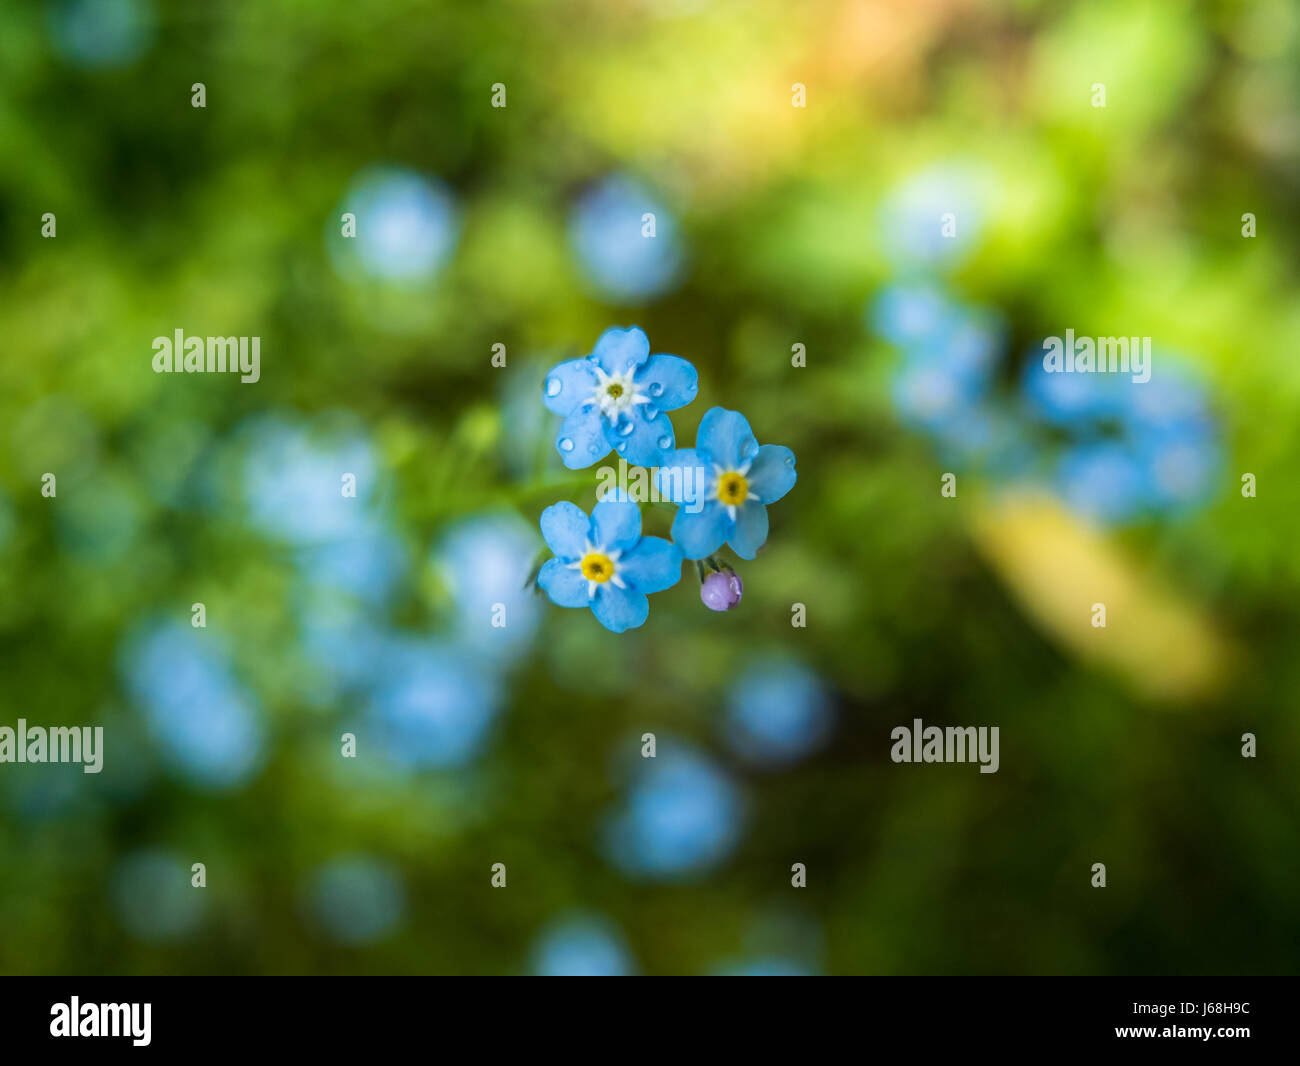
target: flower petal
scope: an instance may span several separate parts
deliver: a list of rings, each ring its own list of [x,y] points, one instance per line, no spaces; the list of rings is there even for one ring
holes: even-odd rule
[[[748,422],[742,414],[719,407],[715,407],[706,412],[701,421],[697,434],[696,449],[710,461],[727,469],[734,469],[755,457],[759,447]]]
[[[672,539],[682,550],[685,558],[693,560],[703,558],[720,548],[727,538],[732,523],[725,509],[716,501],[710,501],[697,513],[692,513],[685,507],[679,509],[672,527]]]
[[[606,435],[607,420],[601,415],[599,408],[594,405],[584,405],[566,417],[556,438],[556,447],[566,467],[573,469],[580,469],[590,465],[602,458],[610,451],[611,446]]]
[[[596,504],[591,513],[591,542],[602,551],[626,551],[632,548],[640,537],[641,517],[639,506],[633,502],[605,500]]]
[[[648,617],[649,609],[648,600],[644,593],[628,588],[619,588],[609,581],[599,586],[592,607],[593,615],[610,631],[617,633],[642,625]]]
[[[616,440],[615,449],[630,464],[639,466],[652,467],[659,465],[664,453],[674,447],[675,439],[673,427],[667,414],[651,405],[639,405],[625,412],[611,432],[611,436]]]
[[[710,472],[695,449],[677,449],[665,453],[660,459],[656,475],[656,483],[661,499],[680,505],[691,505],[702,501],[707,490],[707,478]]]
[[[727,539],[734,551],[743,559],[752,560],[768,538],[769,523],[766,507],[758,501],[750,501],[738,508],[735,523]]]
[[[537,583],[558,606],[570,608],[585,607],[589,606],[588,583],[579,570],[573,568],[559,558],[552,558],[545,563],[538,574]]]
[[[765,445],[760,447],[747,476],[749,487],[765,505],[779,501],[794,485],[797,477],[794,453],[787,447],[776,445]]]
[[[696,368],[688,361],[675,355],[655,354],[635,373],[634,382],[638,389],[649,396],[653,405],[664,410],[673,410],[692,402],[698,391],[698,374]]]
[[[598,340],[591,356],[606,374],[622,374],[646,362],[649,355],[649,343],[645,332],[636,326],[626,329],[613,328],[605,331]]]
[[[546,407],[556,414],[567,416],[591,399],[598,382],[592,360],[584,357],[559,363],[548,372],[543,385],[543,400]]]
[[[590,524],[588,517],[577,505],[567,501],[561,501],[546,508],[541,514],[539,524],[544,540],[557,558],[571,561],[580,558],[584,552]]]
[[[646,594],[663,591],[673,586],[680,580],[683,555],[680,547],[666,540],[656,537],[642,537],[633,551],[618,561],[618,574],[639,592]]]

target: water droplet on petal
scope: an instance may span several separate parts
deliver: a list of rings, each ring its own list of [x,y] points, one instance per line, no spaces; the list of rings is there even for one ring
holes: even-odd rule
[[[654,382],[650,384],[648,391],[650,396],[658,398],[663,394],[663,388],[662,383]]]
[[[588,446],[588,453],[596,457],[602,453],[601,447],[593,440]],[[604,447],[608,448],[607,443]]]
[[[629,419],[620,422],[618,429],[618,433],[622,436],[626,437],[634,432],[635,426],[633,422]]]
[[[795,460],[793,456],[789,456],[784,459],[785,464],[789,467],[794,467],[795,463]]]
[[[668,449],[672,447],[673,441],[671,437],[666,435],[661,435],[658,440],[658,447],[661,449]]]
[[[553,397],[559,395],[563,387],[561,380],[557,377],[552,376],[547,379],[546,384],[546,392],[549,397]]]
[[[643,409],[644,416],[648,421],[652,421],[657,418],[660,412],[658,408],[653,405],[645,405]]]
[[[625,454],[628,448],[628,441],[622,441],[616,445],[616,451],[621,454]]]
[[[570,452],[574,450],[575,445],[572,439],[565,437],[558,440],[558,445],[561,450],[565,452]]]

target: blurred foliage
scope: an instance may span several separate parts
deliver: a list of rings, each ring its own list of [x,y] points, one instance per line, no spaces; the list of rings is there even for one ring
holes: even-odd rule
[[[1300,926],[1296,694],[1300,689],[1299,303],[1295,300],[1300,213],[1300,14],[1287,0],[1039,2],[642,0],[533,2],[22,0],[0,8],[0,723],[103,724],[106,768],[0,765],[0,970],[7,972],[554,972],[578,967],[646,972],[1293,973]],[[1003,315],[1012,358],[1059,331],[1151,335],[1208,383],[1225,463],[1203,506],[1095,531],[1056,509],[1011,528],[993,477],[963,475],[957,499],[939,497],[943,458],[893,410],[889,385],[899,354],[869,327],[864,310],[885,286],[922,274]],[[548,365],[587,352],[604,328],[632,323],[700,369],[700,400],[673,417],[681,443],[713,404],[744,410],[760,440],[794,448],[800,474],[731,613],[706,611],[693,573],[653,600],[647,625],[618,637],[519,589],[538,549],[537,514],[557,498],[592,505],[596,471],[565,472],[538,391]],[[745,758],[734,731],[768,712],[735,693],[774,661],[799,672],[784,690],[833,710],[827,735],[777,765]],[[1001,727],[1001,769],[891,764],[888,731],[911,720]],[[359,218],[363,253],[429,252],[407,277],[369,273],[340,241],[340,216],[379,173],[420,175],[425,187],[380,233]],[[187,334],[261,337],[262,379],[152,373],[151,340],[181,327]],[[676,243],[669,263],[601,243],[607,179],[657,205]],[[1088,652],[1091,565],[1164,630],[1110,655]],[[961,202],[954,247],[915,244],[914,207],[931,234],[933,196]],[[640,781],[642,733],[656,732],[680,790]],[[612,844],[662,832],[665,862],[627,865]],[[359,473],[359,500],[336,500],[341,472]],[[665,535],[672,512],[648,506],[645,531]],[[1089,888],[1091,863],[1106,862],[1110,887]],[[189,889],[190,863],[206,863],[208,888]],[[357,733],[358,759],[339,758],[342,732]],[[1181,689],[1176,678],[1210,671],[1217,683]],[[519,623],[487,628],[497,600]],[[1259,758],[1241,759],[1241,733],[1259,737]],[[208,629],[188,627],[193,602],[207,605]],[[793,862],[807,864],[808,888],[789,886]],[[790,627],[791,603],[807,605],[807,629]],[[508,865],[508,888],[489,887],[495,862]],[[58,497],[41,497],[42,473],[57,473]]]

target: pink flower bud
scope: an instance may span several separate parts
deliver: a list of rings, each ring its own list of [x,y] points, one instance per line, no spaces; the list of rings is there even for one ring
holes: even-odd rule
[[[703,581],[701,587],[701,600],[708,608],[715,611],[726,611],[736,606],[742,598],[743,585],[738,575],[729,571],[711,572]]]

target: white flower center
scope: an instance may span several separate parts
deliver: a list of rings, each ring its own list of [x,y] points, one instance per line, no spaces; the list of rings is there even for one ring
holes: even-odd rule
[[[598,365],[595,369],[598,379],[598,384],[594,390],[591,401],[599,406],[602,413],[612,423],[616,423],[623,412],[635,405],[650,403],[650,397],[636,390],[633,380],[634,368],[622,374],[607,375]]]

